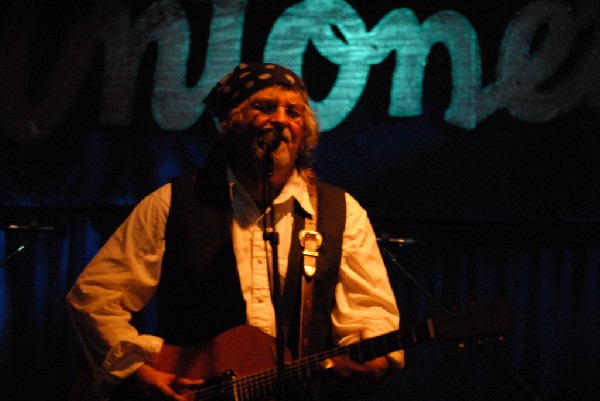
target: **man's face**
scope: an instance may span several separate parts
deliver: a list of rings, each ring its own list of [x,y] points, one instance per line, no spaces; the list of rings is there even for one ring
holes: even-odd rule
[[[301,94],[297,91],[289,90],[279,87],[269,87],[252,95],[242,110],[242,120],[241,129],[237,130],[232,139],[240,157],[244,160],[247,155],[252,160],[247,160],[253,164],[264,159],[264,151],[257,143],[258,133],[263,130],[276,127],[282,134],[281,143],[272,153],[274,163],[275,173],[291,172],[296,160],[304,131],[304,113],[307,106]]]

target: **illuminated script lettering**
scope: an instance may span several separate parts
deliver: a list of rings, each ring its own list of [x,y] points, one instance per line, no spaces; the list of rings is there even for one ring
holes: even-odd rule
[[[352,112],[365,89],[371,66],[380,63],[391,54],[395,54],[395,65],[391,79],[388,115],[394,117],[412,117],[422,114],[423,79],[427,58],[435,44],[442,44],[447,49],[451,68],[451,98],[444,115],[446,122],[469,131],[498,110],[505,109],[517,120],[533,122],[548,121],[582,104],[587,104],[596,112],[600,111],[599,81],[600,35],[598,20],[600,8],[595,5],[579,6],[577,16],[565,2],[548,0],[534,1],[517,10],[505,30],[499,51],[494,82],[482,86],[482,65],[478,35],[468,19],[453,10],[442,10],[422,21],[408,8],[391,9],[370,31],[355,9],[344,0],[305,0],[289,6],[274,23],[264,47],[264,60],[282,63],[300,72],[309,42],[326,59],[339,67],[335,82],[325,97],[318,101],[311,99],[323,131],[333,130]],[[129,9],[120,1],[99,1],[76,21],[64,42],[60,54],[52,66],[42,90],[31,100],[28,93],[27,66],[31,58],[34,22],[9,17],[0,48],[1,122],[10,138],[24,142],[43,139],[57,128],[73,105],[83,82],[90,70],[90,60],[97,47],[104,49],[100,123],[106,125],[131,125],[135,86],[143,53],[152,42],[158,47],[152,86],[152,116],[160,128],[170,131],[184,130],[197,122],[204,110],[203,100],[217,80],[240,62],[244,23],[248,0],[214,1],[202,74],[193,86],[186,85],[185,79],[191,39],[189,19],[181,3],[174,0],[156,1],[132,21]],[[556,79],[557,74],[573,50],[579,33],[585,30],[593,36],[569,69]],[[24,1],[13,7],[12,12],[24,15],[32,1]]]

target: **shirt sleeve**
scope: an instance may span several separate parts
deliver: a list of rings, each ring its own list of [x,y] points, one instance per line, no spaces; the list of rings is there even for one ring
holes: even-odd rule
[[[116,382],[130,375],[145,362],[153,358],[161,349],[163,342],[160,338],[150,335],[140,334],[131,323],[131,313],[139,311],[147,304],[154,294],[159,280],[161,263],[165,247],[164,235],[170,204],[170,185],[166,184],[140,202],[84,269],[67,295],[67,307],[86,354],[91,364],[100,387],[110,387]]]
[[[332,312],[332,320],[335,339],[340,347],[365,339],[388,333],[399,329],[399,314],[395,297],[390,284],[386,268],[381,255],[372,226],[366,212],[351,195],[346,194],[346,222],[342,246],[342,255],[339,273],[339,278],[335,293],[336,305]],[[402,367],[404,363],[404,353],[400,350],[387,355],[389,360],[398,367]]]

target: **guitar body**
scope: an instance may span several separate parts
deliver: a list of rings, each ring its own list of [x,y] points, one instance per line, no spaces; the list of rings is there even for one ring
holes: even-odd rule
[[[276,344],[274,339],[255,327],[247,325],[241,325],[225,331],[207,343],[190,347],[181,347],[165,344],[159,353],[151,363],[156,369],[192,379],[207,379],[221,376],[227,371],[233,371],[238,376],[245,376],[276,367]],[[286,360],[289,360],[289,353],[286,352]]]
[[[249,376],[264,371],[276,369],[277,352],[275,339],[255,327],[247,325],[241,325],[225,331],[206,343],[188,347],[183,347],[167,344],[163,345],[162,349],[150,363],[155,369],[190,379],[204,379],[208,388],[205,395],[200,392],[195,398],[191,396],[192,400],[223,400],[234,399],[234,397],[220,393],[220,383],[231,379],[231,373],[237,377]],[[134,380],[127,380],[117,388],[111,397],[111,401],[148,401],[157,399],[144,394]],[[286,349],[285,360],[290,361],[290,354]],[[197,391],[193,390],[183,395],[189,395]]]

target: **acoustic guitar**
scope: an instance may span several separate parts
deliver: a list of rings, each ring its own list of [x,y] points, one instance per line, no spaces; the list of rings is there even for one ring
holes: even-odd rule
[[[156,369],[192,379],[207,379],[201,387],[185,394],[187,399],[195,401],[250,401],[273,398],[278,392],[278,372],[276,366],[276,343],[274,339],[253,326],[243,325],[225,331],[207,343],[191,347],[182,347],[165,344],[152,363]],[[467,309],[446,314],[434,319],[343,347],[336,348],[291,361],[287,354],[284,375],[285,386],[298,386],[321,376],[329,359],[335,356],[345,356],[360,363],[421,343],[437,339],[458,340],[470,337],[502,332],[510,330],[512,323],[507,301],[501,300],[488,304],[474,305]],[[128,388],[117,390],[111,401],[147,400],[151,399]]]

